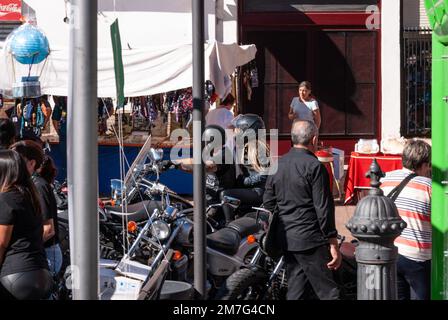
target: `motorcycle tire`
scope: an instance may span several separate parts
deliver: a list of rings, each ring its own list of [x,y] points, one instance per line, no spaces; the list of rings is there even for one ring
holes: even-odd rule
[[[218,291],[216,297],[217,300],[266,300],[266,284],[268,280],[268,276],[265,271],[257,270],[257,271],[249,269],[240,269],[229,277],[224,283]],[[248,295],[250,291],[251,296]]]

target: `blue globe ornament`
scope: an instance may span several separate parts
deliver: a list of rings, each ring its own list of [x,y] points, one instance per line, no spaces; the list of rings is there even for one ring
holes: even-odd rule
[[[49,45],[47,37],[36,26],[26,23],[14,31],[11,35],[10,39],[7,40],[9,49],[16,61],[22,64],[37,64],[45,60],[49,53]]]

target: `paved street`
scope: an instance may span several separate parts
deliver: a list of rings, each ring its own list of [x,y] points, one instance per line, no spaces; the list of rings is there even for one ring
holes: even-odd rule
[[[351,234],[347,229],[345,225],[352,216],[354,213],[356,207],[354,206],[349,206],[337,205],[336,208],[335,213],[336,227],[338,231],[340,234],[345,236],[348,241],[352,240],[353,238]]]

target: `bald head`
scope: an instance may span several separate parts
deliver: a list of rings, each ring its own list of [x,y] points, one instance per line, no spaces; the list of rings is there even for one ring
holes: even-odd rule
[[[294,145],[298,145],[307,146],[311,145],[314,137],[317,136],[318,130],[316,126],[313,122],[306,120],[295,120],[292,126],[291,135],[292,141]]]

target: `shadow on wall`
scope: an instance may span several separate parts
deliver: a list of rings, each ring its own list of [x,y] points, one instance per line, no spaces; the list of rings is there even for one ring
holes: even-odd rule
[[[291,31],[248,31],[245,35],[244,43],[254,43],[257,47],[256,63],[258,71],[259,86],[252,91],[252,98],[248,100],[247,90],[243,90],[243,98],[246,113],[263,114],[266,123],[269,128],[279,128],[280,133],[290,133],[291,123],[287,116],[292,98],[298,95],[298,84],[305,80],[312,81],[313,91],[320,105],[322,117],[321,134],[373,134],[375,128],[373,123],[376,97],[375,70],[375,43],[376,35],[370,33],[337,31],[331,32],[323,31],[317,28],[308,28]],[[367,59],[370,63],[363,63]]]

